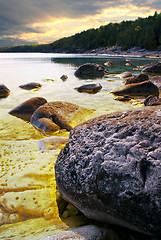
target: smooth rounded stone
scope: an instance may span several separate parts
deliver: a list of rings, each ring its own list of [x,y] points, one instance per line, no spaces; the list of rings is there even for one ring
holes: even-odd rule
[[[119,78],[124,79],[132,76],[132,73],[130,72],[124,72],[118,75],[118,77],[121,77]]]
[[[150,81],[156,85],[160,90],[161,88],[161,76],[155,76],[151,78],[150,77]]]
[[[55,101],[56,102],[53,102],[47,103],[42,106],[39,107],[33,114],[30,120],[30,123],[42,130],[48,132],[54,132],[60,129],[65,129],[69,132],[72,128],[71,123],[74,118],[78,115],[86,111],[90,112],[90,111],[77,105],[71,103]]]
[[[113,62],[112,61],[108,61],[103,64],[106,66],[112,66],[113,64]]]
[[[111,92],[112,93],[115,95],[124,96],[122,95],[139,96],[144,96],[146,97],[150,95],[159,96],[159,88],[151,82],[149,81],[145,81],[140,83],[129,84],[122,88],[118,90]]]
[[[27,121],[30,121],[30,119],[35,110],[42,105],[48,102],[47,101],[45,98],[39,97],[34,97],[30,99],[25,101],[18,106],[16,107],[10,111],[9,110],[9,114],[10,114],[17,117]]]
[[[83,92],[90,93],[95,93],[99,92],[102,88],[101,84],[85,84],[87,85],[83,85],[77,88],[73,88],[76,90],[81,93]]]
[[[150,106],[161,105],[161,98],[150,95],[150,96],[147,97],[144,101],[144,105],[146,106]]]
[[[10,95],[10,91],[4,84],[0,84],[0,98],[4,98],[8,97],[9,93]]]
[[[87,63],[82,65],[74,72],[76,73],[74,73],[76,77],[90,77],[88,78],[102,77],[106,74],[108,73],[106,69],[105,69],[103,65],[98,64],[94,63]]]
[[[159,63],[155,63],[150,65],[144,66],[144,69],[143,67],[142,72],[154,74],[161,74],[161,62],[157,62]]]
[[[62,232],[55,235],[46,237],[41,239],[42,240],[63,240],[67,239],[80,240],[101,240],[114,239],[119,240],[119,239],[116,233],[115,233],[111,230],[106,229],[104,228],[98,227],[94,225],[87,225],[89,226],[84,226],[72,229],[70,229],[63,231]],[[114,237],[116,238],[111,238]]]
[[[68,137],[54,136],[50,136],[52,137],[48,137],[38,140],[38,145],[39,149],[43,152],[55,149],[62,144],[64,144],[68,141]]]
[[[161,215],[161,186],[160,182],[161,170],[161,109],[159,105],[154,107],[148,107],[130,111],[114,113],[97,117],[75,127],[70,133],[69,141],[58,156],[55,166],[55,172],[57,187],[60,193],[64,199],[71,203],[89,218],[129,228],[139,232],[151,235],[157,235],[161,234],[161,227],[160,223]]]
[[[25,85],[20,85],[19,87],[26,90],[30,90],[40,88],[42,85],[40,83],[30,82],[32,83],[23,84]]]
[[[149,77],[145,74],[137,74],[139,75],[129,77],[124,80],[124,83],[125,85],[130,84],[143,82],[149,80]]]
[[[126,102],[124,101],[130,101],[132,98],[130,96],[126,95],[124,96],[114,98],[114,100]]]

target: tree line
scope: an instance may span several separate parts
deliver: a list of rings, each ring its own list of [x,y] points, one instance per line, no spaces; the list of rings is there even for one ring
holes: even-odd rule
[[[102,47],[120,46],[125,50],[136,46],[137,47],[144,48],[148,50],[152,50],[161,49],[161,13],[154,12],[155,14],[146,18],[139,17],[136,21],[123,21],[120,23],[110,23],[106,25],[100,27],[96,29],[93,28],[86,31],[81,32],[69,37],[65,37],[54,42],[50,44],[37,45],[21,46],[9,48],[6,48],[6,51],[22,51],[51,52],[76,52],[89,50]]]

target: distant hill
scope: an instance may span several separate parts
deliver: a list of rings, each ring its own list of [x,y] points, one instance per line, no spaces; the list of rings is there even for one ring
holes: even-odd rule
[[[98,27],[97,29],[90,29],[86,31],[81,32],[69,37],[65,37],[54,42],[50,44],[36,45],[31,45],[12,47],[4,48],[0,48],[0,52],[81,52],[101,47],[110,47],[115,45],[120,46],[124,49],[128,49],[136,46],[142,48],[149,50],[154,50],[161,47],[161,13],[155,12],[154,16],[150,16],[146,18],[139,18],[134,21],[123,21],[120,23],[111,23],[107,25]]]

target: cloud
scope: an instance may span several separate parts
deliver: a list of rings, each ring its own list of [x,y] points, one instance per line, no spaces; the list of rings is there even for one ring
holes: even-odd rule
[[[112,21],[119,21],[123,20],[134,19],[140,16],[148,16],[148,14],[156,10],[161,11],[160,4],[160,0],[142,0],[138,1],[134,0],[105,0],[101,1],[95,0],[82,0],[80,1],[72,0],[5,0],[0,0],[0,45],[9,44],[9,37],[11,40],[12,45],[15,39],[15,45],[17,42],[17,38],[23,44],[23,42],[51,42],[61,37],[66,36],[94,27],[94,28]],[[125,9],[121,11],[127,10],[125,15],[118,11],[118,9]]]

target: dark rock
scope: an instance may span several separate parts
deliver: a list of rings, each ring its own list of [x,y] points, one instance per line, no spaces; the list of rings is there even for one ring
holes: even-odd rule
[[[144,82],[132,84],[129,84],[122,88],[118,90],[112,92],[113,94],[121,96],[125,95],[136,96],[146,96],[146,97],[150,95],[159,96],[159,91],[158,87],[151,82],[149,81],[144,81]]]
[[[26,90],[30,90],[40,88],[42,85],[38,83],[32,82],[27,84],[21,85],[19,87]]]
[[[151,78],[150,77],[150,81],[156,85],[160,90],[161,88],[161,76],[155,76]]]
[[[45,99],[41,97],[34,97],[32,98],[28,100],[27,100],[15,108],[10,111],[9,114],[10,114],[17,117],[27,121],[30,121],[30,119],[35,110],[42,105],[46,103],[47,103],[46,99]]]
[[[71,123],[74,118],[78,115],[86,111],[89,113],[91,111],[84,108],[78,106],[74,104],[66,102],[62,102],[56,101],[57,102],[53,102],[47,103],[42,106],[41,106],[35,111],[30,120],[30,123],[42,130],[48,132],[54,132],[60,129],[65,129],[69,132],[72,128]]]
[[[63,81],[65,81],[69,78],[68,77],[67,75],[63,75],[59,78]]]
[[[90,77],[88,78],[102,77],[106,74],[108,73],[106,69],[101,65],[94,63],[88,63],[81,65],[75,72],[75,76],[78,77]]]
[[[150,106],[161,105],[161,98],[150,95],[150,96],[147,97],[144,101],[144,105],[146,106]]]
[[[130,101],[132,98],[130,96],[126,95],[125,96],[119,97],[114,98],[114,100],[126,102],[124,101]]]
[[[0,98],[4,98],[8,97],[9,93],[10,95],[10,90],[5,86],[6,85],[0,84]]]
[[[124,80],[124,83],[125,85],[130,84],[143,82],[148,80],[150,78],[145,74],[137,74],[139,75],[129,77]]]
[[[102,87],[101,84],[85,84],[87,85],[83,85],[77,88],[73,88],[79,92],[94,93],[96,93],[101,90]]]
[[[148,64],[147,68],[145,65],[144,68],[142,70],[142,72],[156,74],[161,74],[161,62],[159,62],[155,64],[151,64],[150,67]]]
[[[58,189],[64,199],[71,203],[89,218],[129,228],[139,232],[151,235],[157,235],[161,234],[161,227],[160,223],[161,217],[161,186],[160,182],[161,170],[161,149],[160,145],[161,139],[161,109],[158,105],[154,107],[148,107],[122,113],[113,113],[109,115],[104,115],[88,121],[75,127],[70,133],[69,141],[58,156],[55,167],[55,174]]]

